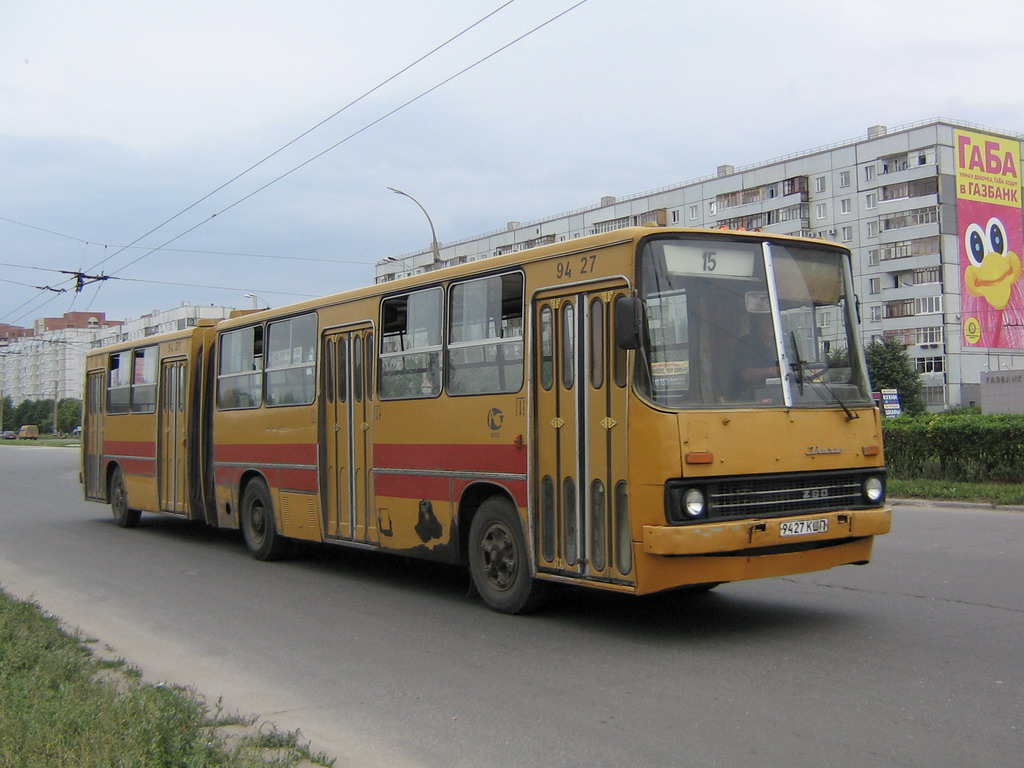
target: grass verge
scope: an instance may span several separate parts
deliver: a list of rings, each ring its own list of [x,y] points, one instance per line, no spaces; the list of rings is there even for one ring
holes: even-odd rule
[[[138,671],[122,662],[99,659],[80,636],[66,634],[55,617],[45,615],[36,604],[15,599],[0,590],[0,768],[34,768],[131,766],[135,768],[296,768],[300,766],[332,766],[334,761],[321,754],[311,754],[297,732],[282,732],[268,724],[256,725],[255,719],[225,716],[218,705],[211,709],[199,695],[188,689],[144,683]]]
[[[958,501],[994,505],[1024,505],[1024,484],[976,483],[957,482],[935,479],[898,479],[890,477],[887,483],[887,495],[892,498],[920,498],[938,500]]]

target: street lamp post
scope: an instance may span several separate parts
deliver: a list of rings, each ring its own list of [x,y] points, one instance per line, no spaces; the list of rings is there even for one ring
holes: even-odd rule
[[[433,223],[429,214],[422,204],[412,196],[405,192],[391,187],[387,188],[394,193],[407,197],[415,203],[419,207],[426,217],[431,230],[432,240],[431,247],[435,265],[440,262],[439,245]]]
[[[266,306],[267,309],[270,309],[270,303],[265,299],[253,293],[244,293],[243,296],[252,300],[252,309],[259,309],[257,301],[262,301]]]

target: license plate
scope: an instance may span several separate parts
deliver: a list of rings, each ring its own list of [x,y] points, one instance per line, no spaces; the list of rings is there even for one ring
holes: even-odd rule
[[[784,521],[780,523],[780,536],[785,537],[824,533],[828,532],[829,522],[827,518],[791,521]]]

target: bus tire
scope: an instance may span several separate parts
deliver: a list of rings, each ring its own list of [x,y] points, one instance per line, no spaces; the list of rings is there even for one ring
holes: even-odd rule
[[[288,540],[277,532],[272,501],[266,484],[260,477],[248,482],[242,497],[240,520],[246,546],[254,558],[264,561],[278,560],[286,555]]]
[[[115,467],[109,481],[108,495],[115,524],[122,528],[133,528],[138,525],[141,517],[141,510],[131,509],[128,505],[126,488],[122,472],[119,467]]]
[[[532,578],[527,548],[516,509],[507,498],[494,496],[483,502],[474,516],[470,527],[468,557],[471,576],[477,591],[486,604],[495,611],[511,614],[527,613],[539,607],[543,599],[545,585]]]

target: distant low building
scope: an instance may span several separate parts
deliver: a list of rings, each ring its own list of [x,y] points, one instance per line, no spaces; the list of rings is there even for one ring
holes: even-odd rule
[[[1010,414],[1019,414],[1024,413],[1024,370],[1003,370],[997,371],[982,372],[980,386],[980,400],[979,405],[983,413]]]

